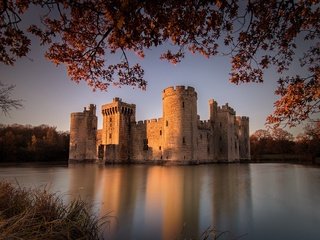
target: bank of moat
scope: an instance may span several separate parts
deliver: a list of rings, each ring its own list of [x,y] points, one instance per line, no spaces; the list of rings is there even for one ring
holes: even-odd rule
[[[202,121],[197,114],[197,93],[193,87],[177,86],[164,89],[162,93],[163,109],[162,118],[135,122],[136,105],[124,102],[119,98],[114,98],[112,103],[104,104],[101,110],[103,118],[103,129],[97,130],[96,106],[92,104],[82,112],[71,113],[70,132],[70,141],[69,162],[131,163],[198,163],[221,162],[236,162],[242,160],[248,160],[250,156],[249,127],[249,117],[236,116],[236,112],[227,104],[220,107],[215,100],[209,100],[209,120]]]

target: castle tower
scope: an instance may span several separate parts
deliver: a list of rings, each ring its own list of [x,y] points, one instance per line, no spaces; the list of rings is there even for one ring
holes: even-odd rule
[[[193,87],[177,86],[176,88],[172,87],[169,87],[163,90],[162,98],[163,102],[163,134],[164,132],[163,143],[164,148],[163,155],[163,160],[184,161],[191,161],[196,160],[196,146],[198,129],[197,126],[197,94]]]
[[[69,162],[88,161],[96,161],[96,137],[97,125],[96,106],[90,103],[89,109],[85,108],[83,112],[71,113],[70,130],[70,141],[69,158]]]
[[[103,121],[103,127],[101,135],[101,141],[104,148],[104,157],[103,157],[105,161],[120,162],[125,162],[129,160],[130,156],[130,124],[135,121],[135,116],[136,106],[133,104],[129,104],[124,102],[119,98],[114,98],[112,103],[103,105],[102,107]]]
[[[215,132],[218,139],[217,142],[217,157],[218,161],[223,161],[234,162],[239,160],[239,150],[238,145],[239,147],[237,132],[237,128],[235,116],[236,112],[227,104],[223,105],[223,106],[218,108],[217,115],[217,120],[215,126],[216,131]]]
[[[220,135],[218,123],[218,106],[217,102],[213,99],[210,99],[209,102],[209,121],[211,129],[210,133],[211,133],[209,138],[208,139],[208,143],[210,151],[209,154],[209,159],[212,159],[213,161],[217,161],[219,150],[220,152],[220,148],[218,147],[219,143],[219,137]]]
[[[249,128],[249,118],[247,117],[243,117],[237,116],[237,119],[236,117],[239,127],[238,131],[239,141],[239,154],[240,160],[250,160],[250,147]]]
[[[210,99],[209,102],[209,117],[210,121],[214,123],[216,121],[217,115],[217,111],[218,107],[217,102],[212,99]]]

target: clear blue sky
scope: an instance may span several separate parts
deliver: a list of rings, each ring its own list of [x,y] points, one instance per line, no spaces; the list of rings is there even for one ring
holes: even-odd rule
[[[35,40],[28,58],[19,59],[14,66],[6,66],[0,62],[0,81],[5,84],[12,84],[16,85],[12,98],[24,99],[24,109],[10,111],[10,117],[0,113],[0,124],[28,124],[35,125],[46,124],[54,126],[63,131],[69,130],[70,113],[82,111],[84,106],[92,103],[97,105],[99,121],[99,126],[101,126],[102,117],[100,113],[101,105],[110,102],[115,97],[119,97],[129,103],[135,103],[137,107],[136,120],[141,120],[162,117],[162,100],[161,93],[163,89],[169,86],[182,85],[191,86],[195,88],[198,94],[198,113],[202,119],[208,119],[208,100],[213,98],[221,105],[227,103],[236,110],[237,115],[250,116],[250,130],[252,134],[255,130],[265,128],[265,119],[273,110],[273,104],[276,99],[274,93],[277,77],[272,70],[266,71],[264,84],[249,84],[235,85],[228,82],[230,67],[230,57],[216,57],[207,59],[199,55],[188,55],[179,65],[173,65],[159,59],[161,48],[146,51],[146,58],[141,61],[137,58],[131,56],[132,63],[140,61],[145,71],[145,78],[148,82],[147,90],[143,91],[137,88],[127,87],[118,88],[112,87],[107,92],[93,91],[84,83],[76,84],[69,79],[63,66],[56,67],[53,63],[46,60],[43,55],[45,49],[39,46],[39,41]],[[23,22],[27,23],[39,18],[36,10],[24,16]],[[300,131],[302,127],[289,130],[295,134]],[[117,57],[112,58],[117,61]]]

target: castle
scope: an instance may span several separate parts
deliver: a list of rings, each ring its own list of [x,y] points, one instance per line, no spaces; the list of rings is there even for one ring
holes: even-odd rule
[[[114,98],[112,103],[102,105],[103,125],[102,130],[97,130],[96,106],[92,104],[82,112],[76,113],[71,113],[69,162],[78,162],[127,163],[196,163],[223,162],[234,162],[250,159],[249,124],[249,118],[237,116],[235,111],[227,104],[219,107],[216,101],[209,99],[209,119],[202,122],[197,114],[197,93],[193,87],[178,86],[165,88],[162,93],[163,109],[163,118],[135,122],[136,105],[123,102],[120,98]]]

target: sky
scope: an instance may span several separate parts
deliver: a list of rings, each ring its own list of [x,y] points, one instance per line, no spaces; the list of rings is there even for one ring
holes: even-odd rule
[[[27,58],[19,59],[14,66],[0,65],[1,83],[16,85],[11,98],[23,99],[23,108],[18,110],[12,110],[8,116],[0,115],[2,124],[28,124],[35,125],[46,124],[52,126],[56,126],[59,131],[69,131],[70,112],[83,112],[83,108],[91,103],[96,104],[97,108],[98,124],[101,128],[102,124],[101,105],[112,101],[113,97],[120,97],[123,101],[136,104],[136,120],[143,120],[162,117],[162,90],[170,86],[184,85],[194,87],[198,94],[197,108],[201,119],[208,119],[209,115],[208,99],[215,99],[221,105],[227,103],[235,109],[237,115],[250,117],[250,133],[265,128],[265,119],[273,110],[273,103],[277,98],[274,94],[277,76],[270,70],[265,73],[265,81],[262,85],[253,83],[237,85],[228,82],[230,67],[230,57],[218,57],[207,59],[202,56],[189,54],[180,64],[174,65],[159,59],[160,49],[148,50],[145,59],[140,62],[145,71],[145,78],[148,82],[146,91],[131,87],[110,87],[107,92],[93,91],[84,82],[77,84],[69,79],[64,66],[56,66],[44,58],[44,49],[35,44]],[[289,129],[295,134],[302,129]]]
[[[40,46],[38,40],[33,39],[31,50],[28,56],[18,60],[14,66],[7,66],[0,62],[0,82],[7,84],[15,84],[15,88],[11,98],[23,99],[23,108],[11,111],[9,115],[0,114],[0,124],[29,124],[34,126],[45,124],[56,127],[60,131],[69,131],[70,113],[75,112],[82,112],[84,107],[96,103],[99,129],[102,125],[101,106],[112,101],[113,97],[120,97],[124,102],[136,104],[136,121],[162,117],[162,90],[170,86],[184,85],[194,87],[198,95],[197,107],[201,120],[209,119],[209,99],[215,99],[220,106],[228,103],[236,112],[240,116],[248,116],[250,120],[250,134],[259,129],[265,129],[265,119],[273,110],[273,103],[278,99],[274,94],[278,77],[272,69],[266,71],[264,77],[264,83],[260,84],[254,83],[249,83],[238,85],[233,84],[228,81],[231,64],[229,57],[218,56],[208,59],[200,55],[187,54],[185,59],[181,63],[174,65],[158,58],[164,49],[158,48],[146,51],[143,61],[131,55],[132,64],[140,62],[145,71],[145,78],[148,82],[146,91],[127,86],[119,88],[115,87],[110,87],[107,92],[93,91],[83,82],[78,84],[71,81],[67,75],[65,67],[61,65],[57,66],[45,59],[44,54],[46,48]],[[287,129],[295,135],[303,130],[301,126],[299,128]],[[111,61],[120,61],[119,56],[114,56]],[[35,18],[32,14],[26,18]]]

